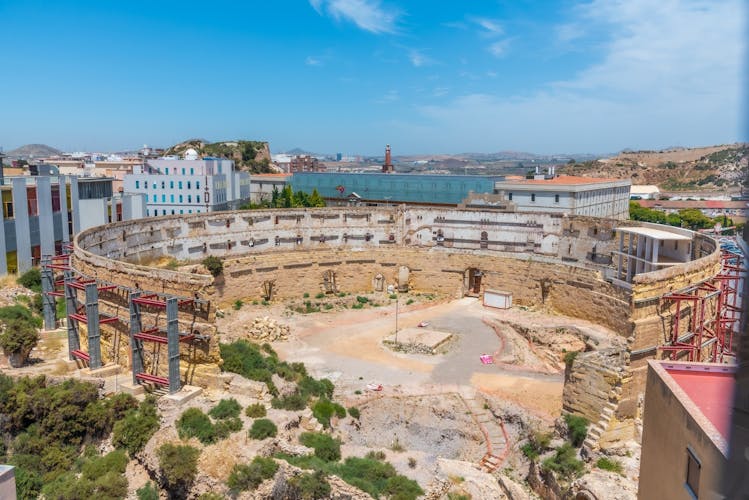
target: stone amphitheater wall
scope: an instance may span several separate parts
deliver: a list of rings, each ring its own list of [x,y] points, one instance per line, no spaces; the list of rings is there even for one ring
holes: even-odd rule
[[[305,292],[314,294],[324,289],[324,272],[333,271],[338,289],[348,292],[372,291],[378,274],[388,284],[396,283],[400,267],[409,268],[409,287],[415,290],[461,296],[468,290],[467,270],[481,270],[481,287],[511,291],[515,303],[537,306],[604,325],[628,340],[632,352],[662,344],[670,324],[672,312],[659,298],[664,293],[683,289],[716,275],[721,264],[714,239],[700,235],[694,235],[693,261],[655,272],[638,275],[630,287],[604,279],[612,274],[612,253],[619,248],[615,227],[640,224],[626,221],[532,213],[505,213],[472,209],[423,208],[401,206],[241,211],[165,217],[122,222],[87,230],[77,236],[72,262],[75,269],[85,275],[126,287],[202,300],[201,312],[181,311],[180,324],[210,334],[215,332],[215,310],[236,300],[261,298],[264,282],[273,280],[276,299],[298,298]],[[152,267],[159,259],[172,258],[181,261],[199,261],[210,255],[224,258],[224,273],[215,279],[208,275],[180,272]],[[623,400],[634,402],[645,381],[639,375],[653,351],[631,360],[637,374],[623,391]],[[215,336],[200,352],[183,352],[183,359],[215,367],[219,357]],[[107,307],[122,307],[113,300],[102,299]],[[121,359],[126,346],[119,351]]]

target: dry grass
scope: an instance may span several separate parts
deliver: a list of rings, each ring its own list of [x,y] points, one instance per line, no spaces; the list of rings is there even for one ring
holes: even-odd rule
[[[198,468],[205,474],[223,481],[227,480],[232,469],[236,464],[242,462],[242,438],[232,436],[230,438],[204,448],[199,459]]]
[[[0,276],[0,288],[13,287],[21,286],[17,284],[17,277],[14,275],[6,275],[4,276]]]

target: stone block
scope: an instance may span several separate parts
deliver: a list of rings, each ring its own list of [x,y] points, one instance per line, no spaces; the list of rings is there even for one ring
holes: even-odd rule
[[[124,383],[119,383],[118,388],[121,392],[133,395],[134,396],[142,395],[146,392],[143,386],[139,384],[134,384],[131,382],[126,382]]]
[[[177,406],[181,406],[193,399],[202,393],[203,389],[201,387],[185,385],[178,392],[164,396],[168,400],[174,402]]]
[[[235,394],[248,396],[255,399],[262,399],[267,391],[267,385],[263,382],[249,380],[237,375],[235,375],[229,384],[229,392]]]

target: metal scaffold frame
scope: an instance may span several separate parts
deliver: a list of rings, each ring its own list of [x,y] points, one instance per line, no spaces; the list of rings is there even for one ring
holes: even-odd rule
[[[740,319],[741,309],[738,304],[738,291],[743,270],[741,255],[724,251],[721,254],[721,272],[706,282],[677,293],[666,294],[660,298],[670,307],[675,307],[666,344],[659,347],[660,352],[667,353],[671,360],[686,359],[691,362],[707,361],[712,362],[723,362],[726,357],[734,355],[734,333]],[[686,315],[688,323],[685,332],[683,328],[684,321],[682,315]]]

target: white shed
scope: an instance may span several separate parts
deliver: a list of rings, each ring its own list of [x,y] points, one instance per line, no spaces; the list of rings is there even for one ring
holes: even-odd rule
[[[484,293],[483,304],[485,306],[503,309],[508,309],[512,307],[512,296],[511,292],[490,289],[486,289]]]

